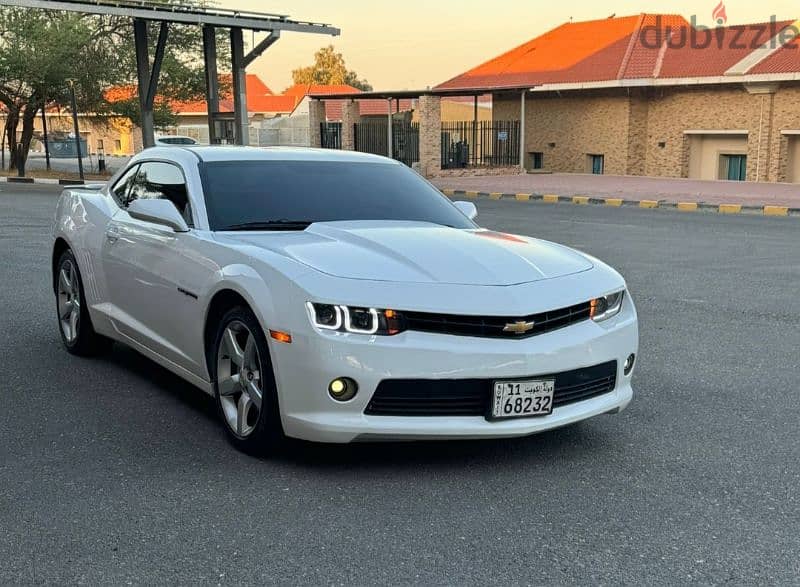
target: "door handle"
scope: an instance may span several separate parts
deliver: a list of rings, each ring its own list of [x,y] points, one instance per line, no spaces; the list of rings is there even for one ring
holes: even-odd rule
[[[114,227],[109,227],[105,233],[106,239],[111,243],[115,243],[119,238],[120,234],[118,228]]]

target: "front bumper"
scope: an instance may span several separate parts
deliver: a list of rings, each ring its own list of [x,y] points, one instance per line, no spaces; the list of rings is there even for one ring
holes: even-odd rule
[[[623,374],[624,359],[638,350],[638,331],[635,308],[627,295],[626,307],[618,316],[599,324],[589,320],[541,335],[519,340],[489,339],[408,331],[392,337],[358,335],[317,331],[311,327],[293,331],[293,344],[271,343],[283,425],[287,436],[314,441],[338,443],[367,440],[401,440],[499,438],[523,436],[567,425],[598,415],[624,409],[632,398],[631,374]],[[616,386],[612,391],[586,400],[558,407],[549,416],[493,421],[477,416],[389,416],[365,415],[364,411],[380,381],[387,379],[474,379],[534,378],[539,375],[588,367],[612,360],[617,360]],[[350,377],[359,383],[359,393],[349,402],[337,402],[328,395],[328,385],[335,377]]]

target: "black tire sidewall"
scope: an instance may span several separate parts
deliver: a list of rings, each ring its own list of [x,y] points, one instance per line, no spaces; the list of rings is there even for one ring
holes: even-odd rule
[[[71,353],[79,355],[88,355],[97,352],[99,340],[98,336],[94,331],[89,314],[87,301],[80,269],[73,253],[68,249],[62,253],[57,264],[54,279],[54,288],[58,329],[62,342],[67,350]],[[75,270],[75,275],[78,282],[80,298],[80,311],[78,327],[78,335],[72,343],[67,340],[62,327],[58,309],[58,280],[63,266],[66,261],[71,262]]]
[[[230,441],[239,449],[250,454],[264,455],[273,451],[285,440],[280,415],[277,391],[268,343],[263,329],[252,311],[243,307],[235,307],[224,314],[217,328],[209,359],[209,364],[212,374],[214,393],[219,417]],[[228,425],[222,406],[217,379],[217,358],[223,334],[228,325],[234,321],[239,321],[247,327],[255,339],[259,356],[261,372],[265,375],[262,379],[262,405],[255,428],[247,437],[239,437]]]

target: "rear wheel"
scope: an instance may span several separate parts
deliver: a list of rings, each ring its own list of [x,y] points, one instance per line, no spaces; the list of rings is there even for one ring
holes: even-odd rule
[[[238,307],[226,313],[219,324],[213,348],[214,389],[220,414],[231,442],[239,449],[252,454],[265,454],[275,451],[283,442],[284,438],[279,412],[275,382],[267,342],[263,331],[253,313],[248,308]]]
[[[64,345],[68,352],[76,355],[87,356],[96,354],[108,346],[109,340],[97,334],[94,329],[89,314],[82,281],[79,269],[73,254],[70,250],[66,250],[61,256],[56,266],[55,283],[57,314],[60,334]]]

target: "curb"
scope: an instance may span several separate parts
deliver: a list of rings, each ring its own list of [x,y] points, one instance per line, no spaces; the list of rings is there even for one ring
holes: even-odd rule
[[[15,177],[11,176],[7,177],[0,177],[0,183],[14,183],[27,184],[50,185],[59,185],[63,186],[72,185],[84,185],[86,182],[78,179],[65,179],[45,178]]]
[[[447,189],[441,189],[442,193],[449,197],[459,197],[472,199],[487,198],[494,200],[512,200],[520,202],[541,202],[550,204],[567,203],[583,206],[590,205],[598,205],[610,207],[628,207],[632,206],[644,209],[669,209],[685,212],[713,212],[721,214],[744,214],[770,216],[800,216],[800,208],[793,208],[785,206],[766,205],[760,206],[737,204],[710,204],[702,202],[668,202],[664,200],[653,200],[649,199],[631,200],[620,198],[608,198],[579,195],[571,196],[564,196],[553,194],[483,192]]]

